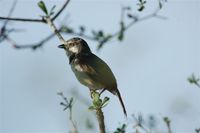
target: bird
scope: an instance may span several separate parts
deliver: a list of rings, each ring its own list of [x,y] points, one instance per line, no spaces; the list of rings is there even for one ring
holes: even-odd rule
[[[100,58],[94,54],[92,52],[89,47],[87,43],[84,39],[78,37],[74,37],[64,42],[66,43],[57,46],[60,48],[64,49],[69,59],[69,63],[71,67],[71,68],[75,75],[78,81],[85,86],[89,88],[90,91],[95,91],[100,90],[101,92],[100,94],[106,90],[117,96],[121,104],[123,111],[124,115],[127,116],[127,112],[123,101],[119,90],[117,86],[117,82],[115,77],[112,71],[108,65]]]

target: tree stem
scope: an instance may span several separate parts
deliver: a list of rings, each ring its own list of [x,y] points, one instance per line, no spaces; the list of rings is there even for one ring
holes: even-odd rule
[[[99,109],[96,109],[96,114],[99,125],[99,127],[100,133],[105,133],[105,129],[104,116],[101,108],[97,108]]]

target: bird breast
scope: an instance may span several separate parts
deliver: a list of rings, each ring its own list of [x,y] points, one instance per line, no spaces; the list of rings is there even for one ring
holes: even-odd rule
[[[79,81],[82,84],[90,88],[91,89],[92,89],[96,90],[101,89],[105,87],[100,83],[99,83],[94,80],[96,76],[96,74],[95,70],[90,67],[91,66],[80,64],[71,64],[72,71],[73,71],[76,77]]]

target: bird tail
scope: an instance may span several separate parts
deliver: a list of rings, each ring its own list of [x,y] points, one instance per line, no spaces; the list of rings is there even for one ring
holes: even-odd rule
[[[120,102],[123,109],[124,114],[127,118],[127,114],[126,109],[124,104],[120,93],[118,89],[115,90],[115,96],[116,94]]]

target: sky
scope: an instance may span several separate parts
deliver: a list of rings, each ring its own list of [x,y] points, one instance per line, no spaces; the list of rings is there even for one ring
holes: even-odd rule
[[[183,133],[194,132],[195,128],[200,128],[200,109],[199,105],[200,97],[200,88],[188,83],[187,78],[193,73],[200,75],[200,65],[199,61],[200,53],[200,41],[199,37],[200,31],[200,0],[168,0],[159,14],[168,19],[162,19],[152,18],[138,23],[129,29],[125,34],[124,41],[121,42],[114,40],[105,45],[98,53],[96,50],[96,43],[86,39],[93,52],[105,61],[111,68],[116,77],[120,91],[126,106],[128,114],[128,123],[131,123],[131,115],[141,113],[146,117],[153,114],[158,120],[158,131],[166,128],[162,122],[162,117],[167,116],[171,119],[173,133]],[[55,37],[41,48],[35,51],[29,49],[19,50],[14,49],[6,42],[0,43],[0,132],[5,133],[63,133],[69,131],[71,127],[68,117],[68,113],[63,111],[63,107],[58,104],[63,100],[56,93],[62,91],[68,98],[72,97],[72,91],[75,90],[84,98],[90,102],[90,97],[88,89],[79,83],[72,72],[64,51],[57,48],[59,40]],[[68,6],[60,17],[56,21],[56,25],[64,23],[74,27],[85,25],[88,30],[88,34],[91,29],[102,29],[107,32],[115,32],[119,29],[120,11],[122,6],[131,5],[133,9],[137,8],[136,1],[110,1],[73,0]],[[19,44],[25,44],[34,43],[53,32],[47,25],[29,23],[13,22],[9,24],[9,28],[16,27],[25,31],[17,33],[10,34]],[[111,100],[108,105],[104,108],[106,126],[108,131],[113,131],[122,123],[127,121],[124,117],[118,98],[107,92],[103,96],[109,96]],[[84,123],[89,119],[96,124],[95,117],[88,109],[88,106],[76,97],[73,98],[75,99],[73,116],[76,121],[80,131],[86,132]],[[37,6],[37,0],[19,0],[18,1],[13,17],[22,17],[35,18],[39,17],[42,13]],[[0,16],[6,16],[12,4],[13,0],[0,0]],[[148,1],[145,10],[140,14],[137,10],[133,10],[140,16],[144,16],[152,12],[156,9],[157,1]],[[47,6],[51,7],[55,4],[57,8],[62,5],[63,1],[50,1],[46,0]],[[74,36],[62,35],[67,39]],[[63,22],[66,16],[68,18]]]

